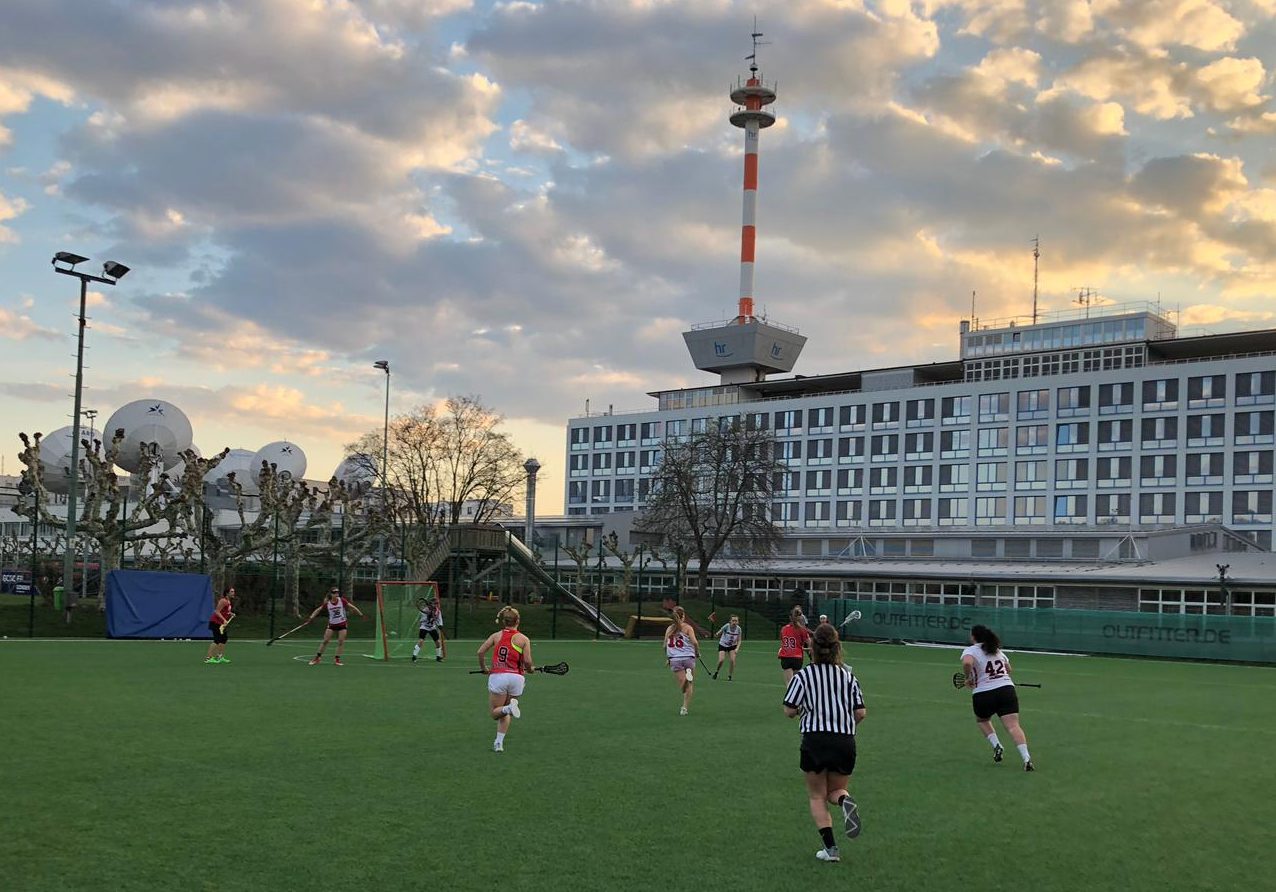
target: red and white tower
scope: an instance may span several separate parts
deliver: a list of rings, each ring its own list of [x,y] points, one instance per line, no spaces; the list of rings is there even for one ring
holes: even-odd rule
[[[737,107],[730,116],[730,123],[745,130],[745,142],[741,247],[741,267],[737,322],[741,325],[754,317],[754,271],[756,240],[756,220],[758,176],[759,131],[775,124],[775,115],[765,107],[776,101],[777,95],[773,85],[767,85],[760,75],[756,59],[759,40],[763,35],[755,30],[753,34],[753,52],[748,58],[750,62],[750,77],[745,81],[737,84],[730,94],[731,100]]]
[[[696,368],[718,374],[722,386],[743,385],[764,381],[768,374],[791,371],[806,341],[796,329],[756,317],[754,313],[754,281],[759,131],[775,124],[775,114],[766,108],[776,101],[776,90],[760,77],[756,56],[762,35],[755,24],[749,77],[736,83],[730,94],[735,107],[729,121],[745,131],[743,218],[741,241],[741,266],[737,316],[732,320],[696,325],[682,335]]]

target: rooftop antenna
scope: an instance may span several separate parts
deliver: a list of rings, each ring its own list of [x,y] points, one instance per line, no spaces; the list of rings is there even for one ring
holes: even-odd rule
[[[1033,304],[1032,305],[1032,324],[1035,325],[1038,321],[1038,299],[1039,295],[1038,288],[1039,262],[1040,255],[1039,246],[1039,237],[1035,235],[1032,241],[1034,246],[1033,256],[1034,260]]]
[[[746,61],[750,62],[749,70],[754,75],[758,73],[757,56],[758,47],[762,46],[771,45],[769,41],[759,40],[764,36],[762,32],[758,31],[757,18],[755,14],[753,22],[753,31],[751,32],[752,46],[752,53],[745,57]]]
[[[977,328],[975,313],[976,313],[976,291],[972,289],[971,294],[971,305],[970,316],[972,329]]]
[[[1097,290],[1089,287],[1081,287],[1078,292],[1078,296],[1074,302],[1085,307],[1085,318],[1089,319],[1091,305],[1098,301],[1099,296]]]

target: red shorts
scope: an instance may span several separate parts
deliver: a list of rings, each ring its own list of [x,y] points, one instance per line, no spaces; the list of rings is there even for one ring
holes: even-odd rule
[[[344,631],[348,629],[348,624],[345,622],[337,624],[330,624],[328,628],[332,632]]]

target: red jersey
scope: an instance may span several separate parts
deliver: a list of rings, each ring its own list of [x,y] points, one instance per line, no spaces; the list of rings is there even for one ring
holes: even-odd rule
[[[520,632],[516,629],[506,629],[501,632],[493,654],[492,674],[510,673],[523,675],[522,661],[522,649],[514,644],[513,639]]]
[[[804,654],[804,648],[810,637],[809,631],[803,626],[791,624],[787,624],[782,628],[780,637],[781,645],[777,655],[781,658],[802,658]]]
[[[223,623],[228,622],[231,615],[232,605],[228,598],[223,597],[218,600],[215,610],[210,618],[210,622]]]

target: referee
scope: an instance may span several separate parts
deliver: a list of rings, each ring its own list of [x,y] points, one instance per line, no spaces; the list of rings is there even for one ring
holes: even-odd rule
[[[840,856],[834,837],[828,804],[839,805],[844,816],[846,837],[855,838],[861,833],[861,823],[856,803],[846,790],[856,762],[855,731],[866,715],[866,710],[860,686],[850,669],[842,664],[842,651],[837,630],[826,622],[816,628],[811,643],[812,663],[799,671],[790,680],[783,699],[784,713],[791,718],[800,717],[802,740],[800,748],[800,766],[805,778],[811,815],[819,831],[823,846],[815,855],[822,861],[839,862]]]

